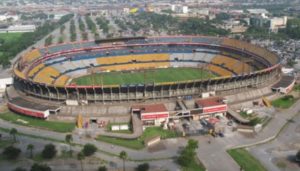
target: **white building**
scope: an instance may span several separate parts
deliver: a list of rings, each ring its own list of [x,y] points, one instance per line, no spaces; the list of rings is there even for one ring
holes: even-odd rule
[[[19,16],[15,15],[11,15],[3,14],[5,15],[0,15],[0,21],[5,21],[11,18],[14,22],[15,21],[19,20]]]
[[[34,25],[11,25],[13,26],[9,26],[9,27],[4,29],[0,29],[0,33],[10,33],[25,32],[34,32],[36,30],[36,26]]]
[[[285,28],[287,23],[287,17],[285,16],[283,17],[279,17],[271,18],[270,21],[270,31],[275,32],[279,31],[278,30],[278,29]]]

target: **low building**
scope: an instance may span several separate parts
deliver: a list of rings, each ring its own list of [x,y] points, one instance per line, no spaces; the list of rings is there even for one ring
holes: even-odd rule
[[[22,32],[20,33],[27,32],[34,32],[36,30],[36,26],[34,25],[11,25],[13,26],[8,26],[10,27],[0,29],[0,33],[13,33]]]
[[[144,126],[152,125],[157,126],[158,126],[168,121],[169,116],[169,112],[165,106],[164,104],[152,104],[148,105],[140,105],[132,106],[131,110],[133,114],[138,114],[140,117]]]
[[[228,107],[226,103],[224,102],[226,101],[224,98],[220,97],[210,97],[212,98],[207,98],[198,100],[195,102],[196,108],[192,110],[191,111],[191,115],[194,117],[192,118],[197,120],[203,118],[207,118],[217,116],[225,116],[228,109]]]

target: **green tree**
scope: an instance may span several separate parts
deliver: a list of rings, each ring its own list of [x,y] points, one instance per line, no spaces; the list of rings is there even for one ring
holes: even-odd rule
[[[20,155],[21,151],[20,149],[12,146],[9,146],[5,148],[2,153],[5,158],[11,160],[15,160]]]
[[[85,144],[82,151],[85,156],[90,156],[94,154],[97,150],[97,147],[92,144],[88,144],[90,143],[86,144]]]
[[[25,171],[27,170],[21,167],[18,167],[13,170],[14,171]]]
[[[300,149],[296,154],[296,161],[300,162]]]
[[[45,146],[42,152],[42,157],[46,159],[50,159],[54,157],[56,155],[57,151],[54,145],[52,144],[49,144],[45,145]]]
[[[148,171],[149,169],[150,168],[148,163],[145,163],[138,165],[136,169],[136,171]]]
[[[13,137],[13,141],[16,142],[16,136],[18,132],[17,130],[18,129],[12,128],[9,133],[11,133],[9,134]]]
[[[77,154],[77,158],[80,162],[81,166],[81,171],[83,171],[83,165],[82,161],[85,157],[86,156],[82,153],[84,152],[80,152]]]
[[[123,160],[123,171],[125,171],[125,161],[128,157],[127,153],[125,151],[121,151],[119,155],[119,158]]]
[[[29,150],[30,154],[30,158],[33,158],[33,153],[34,145],[32,144],[28,144],[27,146],[27,150]]]
[[[68,134],[65,136],[65,140],[68,145],[69,143],[70,151],[72,151],[71,146],[71,145],[73,141],[73,139],[72,134]]]
[[[190,139],[188,142],[187,146],[184,148],[180,154],[180,155],[177,160],[178,164],[182,166],[187,166],[191,163],[192,163],[194,162],[190,162],[195,160],[196,153],[195,151],[198,147],[198,142],[195,140]]]
[[[98,169],[98,171],[107,171],[107,170],[106,166],[100,166]]]
[[[48,165],[44,164],[42,164],[34,163],[32,166],[30,171],[51,171],[51,169]]]
[[[291,19],[287,21],[286,33],[290,36],[289,37],[296,39],[300,39],[300,18],[294,18],[296,19]]]

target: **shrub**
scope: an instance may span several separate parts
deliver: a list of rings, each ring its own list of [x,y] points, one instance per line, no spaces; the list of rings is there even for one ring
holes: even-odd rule
[[[18,158],[19,154],[20,156],[21,151],[20,149],[12,146],[9,146],[5,148],[3,152],[3,156],[8,159],[10,160],[14,160],[14,159]]]
[[[40,164],[34,163],[36,164],[33,164],[30,171],[51,171],[51,168],[45,164]]]
[[[149,164],[148,163],[145,163],[138,165],[136,169],[136,171],[148,171],[149,169]]]
[[[97,150],[97,146],[96,148],[93,144],[85,144],[82,151],[85,156],[90,156],[94,154]]]
[[[107,171],[107,170],[106,166],[100,166],[98,169],[98,171]]]
[[[52,158],[56,155],[57,151],[54,145],[52,144],[49,144],[45,145],[45,146],[42,152],[42,157],[47,159],[51,159]]]

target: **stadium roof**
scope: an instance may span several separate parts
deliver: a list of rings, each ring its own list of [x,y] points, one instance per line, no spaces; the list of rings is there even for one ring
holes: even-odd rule
[[[132,106],[132,110],[140,110],[142,114],[143,113],[151,113],[164,112],[168,112],[168,111],[164,104],[152,104],[148,105],[138,105]]]
[[[30,102],[20,97],[17,97],[12,99],[11,98],[10,102],[18,106],[34,110],[42,111],[51,110],[56,110],[60,107],[54,106],[43,105],[38,103],[32,102],[30,100]]]
[[[209,107],[221,105],[226,103],[223,102],[224,98],[220,97],[211,97],[213,98],[208,98],[197,100],[196,103],[199,108]]]

